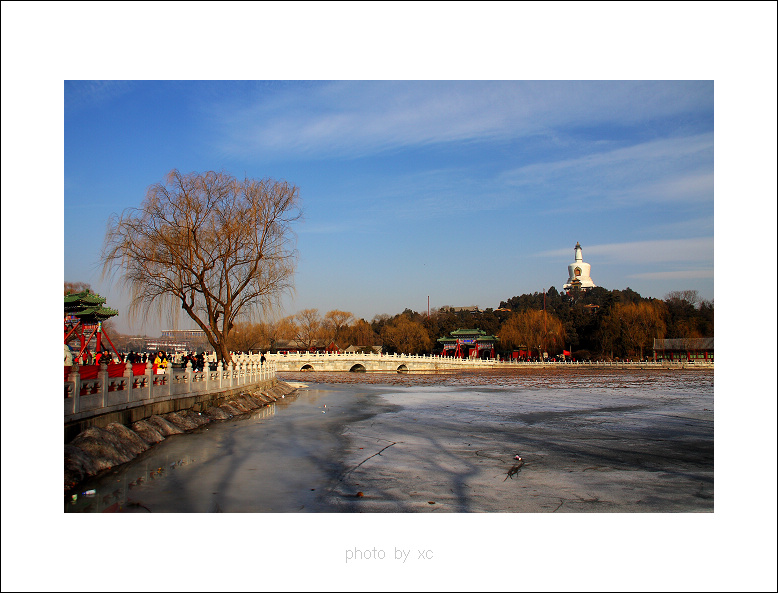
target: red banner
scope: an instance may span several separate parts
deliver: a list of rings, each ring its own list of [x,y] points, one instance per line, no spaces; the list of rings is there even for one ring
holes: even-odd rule
[[[80,380],[89,380],[96,379],[99,371],[99,365],[80,365],[79,370]],[[124,375],[125,363],[108,364],[108,377],[121,377]],[[133,364],[133,376],[141,376],[145,374],[146,364]],[[71,366],[64,366],[64,379],[66,382],[71,371]],[[153,365],[153,374],[156,374],[156,365]]]

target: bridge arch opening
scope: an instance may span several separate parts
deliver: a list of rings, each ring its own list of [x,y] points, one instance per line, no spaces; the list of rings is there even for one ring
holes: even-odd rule
[[[305,364],[300,370],[301,371],[310,372],[314,371],[314,370],[313,366],[309,364]]]
[[[361,364],[354,364],[349,370],[349,372],[361,373],[365,373],[366,372],[366,368]]]
[[[408,367],[404,364],[401,364],[397,369],[397,373],[401,374],[405,374],[409,372],[409,371]]]

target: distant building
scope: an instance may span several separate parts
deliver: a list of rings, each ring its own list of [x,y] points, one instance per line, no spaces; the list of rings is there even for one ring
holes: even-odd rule
[[[458,313],[463,312],[469,312],[473,314],[479,313],[480,311],[479,307],[475,305],[459,307],[444,306],[440,308],[441,311]]]
[[[372,351],[372,353],[377,354],[381,354],[383,350],[383,346],[381,345],[363,346],[351,345],[343,351],[349,354],[362,352],[368,349]]]
[[[653,352],[655,361],[669,360],[670,361],[689,361],[712,362],[714,357],[714,338],[690,338],[654,339]]]
[[[145,342],[144,350],[152,352],[162,351],[169,353],[183,352],[191,349],[188,343],[184,342],[177,342],[171,339],[160,339],[158,340],[150,340]]]
[[[568,266],[569,277],[567,283],[563,285],[563,289],[568,291],[574,289],[585,290],[596,287],[590,276],[591,265],[582,261],[582,249],[578,241],[574,249],[575,257],[575,261]]]
[[[190,330],[173,330],[170,329],[161,331],[161,338],[147,344],[146,348],[151,350],[156,349],[160,349],[174,351],[197,350],[205,346],[210,349],[210,344],[204,331],[200,329]]]
[[[453,356],[459,358],[479,358],[485,355],[488,358],[495,358],[495,342],[499,339],[495,336],[487,335],[484,331],[477,329],[459,329],[450,333],[450,336],[445,336],[436,340],[442,345],[442,354],[445,356],[449,355],[447,351],[453,351]]]
[[[204,330],[198,329],[193,330],[164,330],[160,333],[162,338],[170,338],[180,340],[207,340]]]

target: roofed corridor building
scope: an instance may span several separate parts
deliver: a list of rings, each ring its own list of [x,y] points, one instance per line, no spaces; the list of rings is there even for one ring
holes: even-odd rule
[[[442,356],[449,356],[448,352],[453,351],[453,356],[459,358],[480,358],[483,354],[488,358],[495,358],[495,353],[494,344],[499,339],[495,336],[488,335],[483,331],[479,329],[459,329],[451,332],[450,336],[439,338],[437,341],[442,344]]]

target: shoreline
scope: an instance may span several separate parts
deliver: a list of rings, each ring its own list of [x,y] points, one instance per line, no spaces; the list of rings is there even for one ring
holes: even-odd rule
[[[129,425],[113,422],[103,427],[92,426],[82,431],[64,446],[64,489],[66,498],[78,497],[81,483],[118,466],[127,463],[172,435],[185,433],[217,421],[228,420],[270,405],[295,391],[297,383],[290,384],[279,380],[273,387],[242,392],[234,395],[217,405],[207,407],[201,412],[189,409],[152,416]]]

